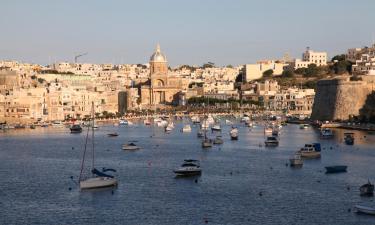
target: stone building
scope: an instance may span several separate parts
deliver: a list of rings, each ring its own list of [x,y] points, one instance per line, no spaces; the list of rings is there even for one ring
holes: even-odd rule
[[[182,90],[186,90],[188,86],[188,82],[185,81],[184,78],[173,76],[168,74],[168,69],[167,58],[161,51],[158,44],[156,50],[150,58],[150,77],[146,83],[141,86],[141,104],[143,108],[152,107],[163,108],[167,104],[177,104],[178,100],[179,92]]]
[[[319,120],[323,121],[326,120],[330,121],[339,120],[347,120],[351,117],[356,116],[360,116],[360,110],[364,107],[368,97],[375,89],[375,76],[361,76],[361,80],[355,81],[351,81],[349,77],[345,76],[346,77],[337,77],[333,79],[326,79],[318,81],[317,86],[311,118],[315,120]]]

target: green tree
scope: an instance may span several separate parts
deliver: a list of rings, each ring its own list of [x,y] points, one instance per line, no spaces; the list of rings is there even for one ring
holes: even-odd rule
[[[306,68],[299,68],[294,71],[295,74],[304,75],[306,72]]]
[[[337,55],[332,58],[331,61],[331,62],[335,62],[337,60],[338,61],[342,61],[346,60],[346,58],[345,54],[340,54],[342,55]]]
[[[292,70],[284,70],[282,73],[282,77],[289,78],[295,77],[293,76],[295,75],[294,72]]]
[[[319,75],[320,71],[320,70],[316,64],[309,64],[305,72],[304,76],[307,77],[315,77]]]
[[[225,67],[229,68],[233,68],[233,65],[230,64]]]
[[[263,72],[263,77],[267,78],[272,77],[274,71],[271,69],[267,70]]]

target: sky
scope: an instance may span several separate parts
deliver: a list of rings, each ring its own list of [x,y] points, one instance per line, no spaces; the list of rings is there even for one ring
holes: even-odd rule
[[[162,52],[165,53],[171,66],[186,64],[193,65],[201,65],[207,62],[213,62],[219,66],[252,63],[264,59],[279,59],[287,53],[292,57],[300,58],[307,46],[316,51],[327,51],[329,57],[346,52],[348,48],[369,46],[375,38],[375,0],[200,0],[118,0],[0,0],[0,60],[15,60],[46,65],[55,62],[64,61],[73,62],[75,55],[87,52],[86,56],[79,58],[79,62],[102,63],[147,63],[157,43],[160,43]]]

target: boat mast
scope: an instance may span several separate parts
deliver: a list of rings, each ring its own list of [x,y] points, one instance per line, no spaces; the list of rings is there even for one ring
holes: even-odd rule
[[[92,169],[94,169],[94,165],[95,153],[94,144],[95,146],[94,141],[94,132],[95,128],[94,130],[95,122],[95,115],[94,102],[92,102],[92,128],[91,126],[92,130]]]

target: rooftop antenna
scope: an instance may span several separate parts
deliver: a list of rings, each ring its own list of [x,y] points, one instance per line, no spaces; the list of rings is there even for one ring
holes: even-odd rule
[[[75,56],[74,58],[74,62],[77,63],[78,58],[79,58],[88,54],[87,52],[85,53],[83,53]]]

